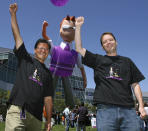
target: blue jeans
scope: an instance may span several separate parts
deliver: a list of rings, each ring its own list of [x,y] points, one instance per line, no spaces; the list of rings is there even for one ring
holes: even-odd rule
[[[145,123],[146,124],[145,131],[148,131],[148,120],[146,120]]]
[[[70,121],[68,114],[66,117],[66,130],[64,131],[69,131]]]
[[[134,108],[128,108],[122,107],[111,105],[98,104],[97,109],[97,116],[96,120],[97,126],[97,131],[140,131],[140,127],[139,118],[136,114],[136,112]]]
[[[141,119],[139,115],[140,128],[142,129],[139,131],[147,131],[144,126],[144,122],[145,124],[144,120]]]

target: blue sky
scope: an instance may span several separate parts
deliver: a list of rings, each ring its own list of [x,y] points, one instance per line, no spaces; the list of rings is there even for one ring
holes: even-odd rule
[[[61,7],[57,7],[51,4],[50,0],[1,0],[0,9],[0,47],[13,48],[14,46],[14,41],[11,30],[9,8],[9,4],[14,2],[18,3],[18,9],[17,16],[21,34],[25,43],[26,47],[29,52],[33,53],[34,42],[35,43],[37,39],[41,37],[42,23],[45,19],[50,24],[47,30],[47,34],[51,37],[55,45],[59,45],[61,41],[59,34],[59,26],[60,22],[67,14],[78,17],[79,16],[85,16],[85,22],[82,28],[82,37],[83,47],[90,51],[104,55],[105,53],[101,47],[99,41],[100,35],[104,32],[111,32],[115,35],[118,42],[118,54],[124,56],[130,57],[135,63],[144,75],[147,78],[140,83],[142,91],[148,91],[148,68],[148,56],[147,52],[148,48],[148,0],[70,0],[65,6]],[[85,67],[87,75],[88,83],[88,88],[94,88],[95,84],[93,78],[93,70]]]

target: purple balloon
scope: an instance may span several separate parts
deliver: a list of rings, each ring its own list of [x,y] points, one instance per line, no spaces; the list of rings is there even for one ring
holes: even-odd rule
[[[52,3],[53,4],[56,6],[63,6],[70,0],[50,0]]]

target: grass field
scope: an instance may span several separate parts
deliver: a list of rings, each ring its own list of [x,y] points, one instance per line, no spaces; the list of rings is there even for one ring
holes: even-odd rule
[[[65,127],[62,125],[57,125],[53,126],[53,127],[52,131],[65,131]],[[4,131],[5,125],[5,123],[4,122],[0,122],[0,131]],[[95,128],[90,127],[92,126],[87,126],[86,131],[97,131],[97,129]],[[69,131],[76,131],[76,128],[70,128]]]
[[[0,131],[4,131],[5,123],[4,122],[0,122]]]

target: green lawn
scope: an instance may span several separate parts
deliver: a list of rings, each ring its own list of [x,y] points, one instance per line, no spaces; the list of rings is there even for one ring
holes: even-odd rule
[[[4,122],[0,122],[0,131],[4,131],[5,123]]]
[[[52,130],[53,131],[65,131],[65,127],[62,125],[58,125],[60,126],[54,126]],[[88,127],[87,125],[86,131],[97,131],[97,129],[95,128],[91,128],[90,126]],[[76,128],[70,128],[69,131],[76,131]]]
[[[52,131],[65,131],[65,127],[62,125],[57,125],[53,126],[53,127]],[[4,122],[0,122],[0,131],[4,131],[5,123]],[[87,125],[86,131],[97,131],[97,129],[95,128],[91,128],[90,126],[88,127]],[[70,128],[69,131],[76,131],[76,128]]]

